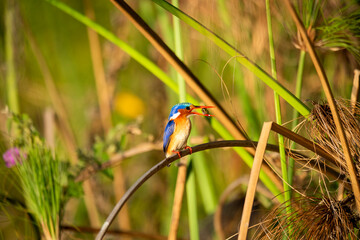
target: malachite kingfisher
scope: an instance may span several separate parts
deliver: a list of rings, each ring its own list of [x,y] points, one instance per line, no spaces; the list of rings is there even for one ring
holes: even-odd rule
[[[189,136],[191,129],[191,122],[189,118],[192,115],[198,115],[210,117],[214,115],[207,114],[209,113],[205,110],[208,108],[215,108],[212,106],[196,106],[190,103],[180,103],[173,106],[170,113],[167,124],[165,128],[163,139],[163,150],[166,157],[168,157],[175,153],[177,153],[180,159],[181,157],[179,151],[185,148],[190,150],[190,153],[192,153],[192,149],[187,146],[187,140]],[[193,112],[197,109],[202,109],[204,113]]]

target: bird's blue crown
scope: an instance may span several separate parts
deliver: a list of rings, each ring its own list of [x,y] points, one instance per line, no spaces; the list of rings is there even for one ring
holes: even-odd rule
[[[178,113],[178,110],[181,109],[185,109],[187,107],[191,106],[191,103],[186,102],[184,103],[180,103],[173,106],[170,112],[170,114],[168,120],[170,120],[170,119],[174,114]]]

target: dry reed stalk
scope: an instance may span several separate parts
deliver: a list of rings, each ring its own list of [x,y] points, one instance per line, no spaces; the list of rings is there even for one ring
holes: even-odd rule
[[[90,225],[93,227],[97,227],[101,225],[100,219],[98,211],[95,200],[96,198],[92,189],[91,183],[90,180],[87,180],[83,182],[84,198],[85,205],[88,212],[89,216]]]
[[[265,122],[262,129],[259,140],[257,148],[255,153],[253,167],[252,165],[246,196],[240,225],[239,230],[238,240],[245,240],[247,235],[250,219],[254,198],[256,190],[256,186],[258,181],[261,167],[267,144],[268,139],[272,126],[272,122]]]
[[[111,114],[111,102],[107,84],[105,74],[102,58],[102,52],[98,35],[95,31],[88,27],[87,26],[87,30],[89,42],[91,57],[96,86],[97,93],[99,105],[100,113],[101,120],[104,132],[108,131],[112,127]],[[95,20],[95,15],[94,10],[90,0],[84,0],[85,11],[85,15],[90,19]]]
[[[123,173],[122,166],[118,166],[113,168],[114,179],[112,184],[115,197],[115,201],[119,201],[123,195],[124,195],[126,190],[125,177]],[[118,225],[120,229],[129,230],[131,229],[131,224],[129,214],[128,206],[126,205],[125,205],[122,213],[118,215]]]
[[[339,183],[339,186],[337,192],[337,199],[338,201],[342,201],[344,197],[345,184],[342,182],[343,183]]]
[[[44,137],[47,144],[54,153],[55,147],[55,112],[50,108],[46,108],[44,114],[43,119],[44,117]]]
[[[356,69],[355,68],[354,73],[353,86],[351,94],[351,106],[354,106],[358,102],[359,94],[360,75],[360,70]],[[354,108],[352,113],[355,114],[354,110]]]
[[[348,143],[340,118],[333,95],[330,88],[323,66],[321,65],[318,57],[310,40],[306,30],[301,20],[297,14],[294,7],[290,1],[291,0],[284,0],[285,4],[289,11],[300,33],[302,38],[305,42],[306,48],[312,60],[319,77],[333,116],[336,128],[343,150],[350,177],[350,178],[358,212],[360,212],[360,187],[359,182],[357,178],[357,172],[354,165],[353,159],[352,159]]]
[[[168,238],[168,240],[176,240],[177,238],[177,233],[178,229],[181,210],[184,192],[185,188],[187,171],[187,161],[188,163],[187,157],[180,159],[179,164],[177,177],[173,203],[171,220],[169,233]]]
[[[98,35],[95,31],[88,27],[87,26],[87,30],[90,48],[91,57],[93,68],[95,80],[98,99],[101,121],[104,134],[112,127],[111,114],[111,98],[108,90],[102,58],[102,52]],[[125,187],[124,175],[121,166],[119,166],[113,169],[114,173],[113,189],[114,191],[116,201],[118,201],[125,192],[126,186]],[[121,229],[127,230],[131,228],[127,206],[125,206],[123,212],[118,217],[118,224]],[[90,0],[84,0],[85,12],[86,16],[93,20],[95,19],[95,15],[93,7]]]

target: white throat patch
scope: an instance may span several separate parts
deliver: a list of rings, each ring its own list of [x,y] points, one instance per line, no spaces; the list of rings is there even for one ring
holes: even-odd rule
[[[178,113],[172,115],[170,119],[171,120],[173,120],[177,118],[180,114],[180,112],[176,112]]]

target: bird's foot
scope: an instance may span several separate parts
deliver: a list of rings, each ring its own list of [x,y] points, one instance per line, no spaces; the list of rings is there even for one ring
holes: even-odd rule
[[[174,153],[178,153],[176,154],[180,157],[178,158],[181,158],[180,152],[178,151],[171,151]]]
[[[192,148],[188,146],[185,146],[185,149],[189,149],[191,155],[193,153]]]

